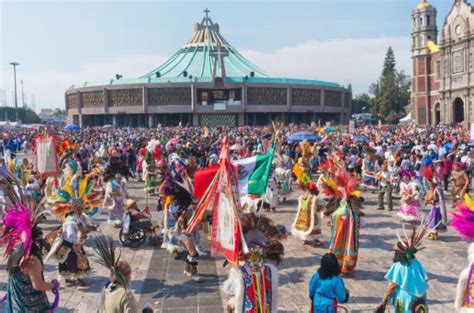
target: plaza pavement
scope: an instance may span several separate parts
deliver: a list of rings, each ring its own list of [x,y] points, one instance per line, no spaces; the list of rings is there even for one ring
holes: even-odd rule
[[[152,304],[156,312],[223,312],[225,307],[219,287],[226,278],[226,269],[222,268],[223,259],[200,258],[199,269],[204,282],[198,283],[189,280],[183,273],[184,260],[174,260],[167,251],[152,246],[147,243],[136,249],[121,247],[122,259],[130,262],[132,269],[132,288],[139,300],[141,307],[146,303]],[[396,216],[396,210],[392,212],[376,210],[376,194],[365,192],[367,224],[361,229],[359,259],[355,273],[343,278],[351,295],[350,301],[345,306],[352,312],[372,312],[384,293],[387,284],[384,277],[392,262],[393,248],[396,242],[396,230],[401,227]],[[450,229],[447,233],[441,234],[439,241],[425,241],[426,249],[417,253],[417,257],[425,267],[430,278],[428,295],[430,312],[453,312],[453,303],[458,275],[467,264],[467,245]],[[303,245],[299,240],[290,236],[285,242],[285,258],[280,267],[279,312],[308,312],[310,305],[307,288],[310,278],[319,266],[321,256],[326,252],[330,235],[328,226],[324,223],[322,236],[325,246],[317,248]],[[86,280],[87,287],[71,287],[61,286],[60,294],[61,298],[59,312],[72,312],[87,313],[96,312],[100,302],[101,290],[108,277],[108,271],[93,261],[91,243],[89,239],[85,246],[94,270]],[[278,207],[276,213],[267,213],[276,223],[283,224],[289,231],[296,211],[296,199],[300,192],[295,192],[285,203]],[[140,208],[144,207],[144,200],[143,184],[132,181],[129,185],[129,192],[132,197],[139,200]],[[113,237],[119,246],[118,230],[106,224],[106,216],[104,211],[97,221],[101,223],[100,232]],[[0,262],[0,296],[5,292],[7,276],[5,262],[3,258]],[[49,260],[45,265],[46,281],[57,277],[57,265]],[[53,221],[49,221],[45,227],[50,230],[57,223]],[[161,213],[154,213],[154,217],[158,222],[162,217]],[[393,207],[398,208],[399,202],[395,199]],[[150,198],[149,203],[155,203],[157,198]],[[204,236],[205,247],[209,246]],[[0,313],[4,307],[0,305]]]

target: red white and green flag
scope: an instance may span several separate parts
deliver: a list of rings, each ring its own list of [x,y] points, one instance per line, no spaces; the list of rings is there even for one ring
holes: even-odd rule
[[[241,196],[249,194],[259,196],[265,193],[270,175],[270,174],[275,148],[274,146],[271,151],[248,158],[238,160],[232,162],[233,169],[238,177],[238,191]],[[197,171],[194,178],[194,198],[201,198],[211,183],[219,168],[219,166],[217,165]]]
[[[219,167],[211,182],[204,193],[198,205],[194,214],[188,223],[187,232],[191,233],[196,230],[206,211],[212,212],[213,222],[212,227],[211,250],[211,256],[222,255],[230,262],[234,263],[238,262],[240,254],[247,251],[245,240],[242,233],[239,215],[241,211],[240,201],[238,195],[236,173],[228,158],[228,142],[225,138],[221,150]]]

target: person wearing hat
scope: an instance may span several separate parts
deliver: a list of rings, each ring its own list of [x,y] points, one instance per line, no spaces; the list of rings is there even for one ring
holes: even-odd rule
[[[123,232],[124,234],[128,234],[132,217],[134,213],[139,212],[138,206],[136,201],[132,199],[127,199],[125,202],[124,209],[124,213],[122,219],[123,223],[122,226]]]

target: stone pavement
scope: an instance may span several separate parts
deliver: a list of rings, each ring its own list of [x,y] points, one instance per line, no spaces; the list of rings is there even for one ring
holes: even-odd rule
[[[352,312],[372,312],[383,296],[387,283],[384,277],[392,263],[393,249],[397,241],[396,230],[402,229],[395,212],[377,211],[376,194],[364,193],[365,201],[366,224],[361,230],[359,258],[356,271],[350,275],[343,278],[351,296],[349,301],[345,306]],[[451,228],[448,233],[440,234],[440,241],[434,241],[426,240],[424,244],[426,249],[418,252],[417,257],[425,267],[429,278],[429,286],[428,295],[430,312],[454,312],[453,305],[458,276],[462,269],[467,266],[467,243],[463,242]],[[298,239],[289,236],[285,243],[285,258],[280,267],[279,312],[308,312],[310,305],[310,301],[308,297],[308,284],[312,276],[319,267],[321,257],[327,250],[330,233],[329,227],[324,222],[323,229],[323,235],[324,247],[318,248],[302,245]],[[281,223],[290,228],[297,204],[294,196],[285,206],[270,214],[276,223]],[[399,200],[394,202],[394,209],[398,208]],[[394,312],[391,307],[389,312]],[[429,212],[424,210],[425,215]]]
[[[118,239],[119,230],[114,228],[106,223],[107,218],[106,213],[102,213],[95,221],[101,224],[99,231],[112,237],[120,248],[122,254],[121,259],[129,262],[132,269],[132,280],[131,287],[139,301],[140,307],[147,303],[152,304],[156,312],[222,312],[222,303],[219,291],[219,285],[216,274],[215,260],[209,257],[200,258],[199,268],[202,273],[203,283],[195,283],[183,274],[184,260],[174,260],[167,251],[146,243],[136,249],[122,247]],[[88,313],[97,312],[100,302],[102,288],[107,281],[109,274],[108,270],[93,261],[95,257],[90,239],[87,239],[85,248],[92,268],[91,274],[85,280],[87,287],[73,287],[62,284],[60,291],[60,306],[56,312],[69,312]],[[142,183],[131,181],[128,185],[129,195],[138,201],[140,209],[145,207],[145,201]],[[5,293],[7,276],[5,259],[0,258],[0,297]],[[45,265],[45,280],[49,281],[57,277],[57,264],[49,260]],[[59,224],[51,220],[43,225],[46,233]],[[163,214],[154,212],[155,222],[160,222]],[[156,198],[149,199],[150,208],[153,208],[152,203],[156,204]],[[48,292],[48,296],[52,302],[53,295]],[[4,306],[0,305],[0,312],[4,311]],[[0,249],[2,255],[4,249]]]
[[[199,269],[204,281],[200,283],[193,282],[183,275],[184,260],[174,260],[167,251],[145,244],[136,249],[121,248],[123,258],[131,263],[133,275],[132,280],[132,287],[142,307],[146,302],[152,304],[157,312],[223,312],[224,302],[221,298],[219,285],[226,279],[226,269],[222,268],[223,260],[204,257],[200,259]],[[376,194],[365,193],[366,205],[366,224],[361,231],[359,260],[355,273],[343,278],[352,296],[349,303],[345,305],[351,312],[372,312],[384,293],[387,284],[384,277],[392,262],[393,248],[396,242],[396,230],[401,228],[395,212],[376,211]],[[428,292],[430,312],[453,312],[453,302],[458,275],[467,264],[467,246],[454,231],[450,230],[441,236],[439,241],[425,241],[426,249],[419,252],[416,257],[423,263],[428,273],[430,288]],[[307,286],[312,275],[318,269],[321,257],[327,250],[330,230],[324,222],[323,235],[324,247],[317,248],[303,245],[298,239],[289,236],[285,243],[285,258],[280,267],[279,312],[308,312],[310,303],[307,293]],[[61,299],[59,312],[96,312],[100,302],[100,292],[108,276],[107,270],[93,262],[91,274],[86,280],[88,287],[61,287]],[[296,210],[296,199],[299,192],[295,193],[273,213],[267,213],[276,223],[283,224],[290,230]],[[144,195],[141,183],[129,182],[129,191],[132,197],[139,200],[140,207],[144,207]],[[102,223],[100,231],[113,237],[118,242],[118,231],[105,223],[106,216],[103,212],[98,221]],[[0,297],[6,288],[5,259],[0,259]],[[45,265],[46,281],[57,277],[57,265],[49,261]],[[88,240],[86,249],[91,261],[93,253]],[[154,217],[158,222],[162,218],[161,214],[154,213]],[[47,228],[51,228],[57,223],[50,221]],[[394,207],[398,208],[398,200],[394,200]],[[152,198],[149,203],[156,203]],[[0,312],[4,311],[0,304]]]

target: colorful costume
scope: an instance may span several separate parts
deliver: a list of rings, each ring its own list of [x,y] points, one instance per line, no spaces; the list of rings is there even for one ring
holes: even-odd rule
[[[127,189],[125,179],[131,176],[131,174],[125,162],[116,157],[112,157],[106,166],[104,176],[104,180],[106,181],[105,194],[103,205],[109,210],[108,221],[110,223],[120,224],[123,213],[124,202],[128,197]]]
[[[414,221],[419,220],[421,216],[420,213],[420,207],[419,194],[418,187],[415,182],[411,182],[402,181],[400,184],[400,190],[401,202],[400,211],[398,215],[403,221],[410,222]]]
[[[34,212],[28,205],[29,201],[21,193],[17,193],[14,189],[19,190],[19,186],[15,182],[15,178],[11,177],[0,176],[0,186],[12,205],[6,213],[5,217],[1,222],[3,226],[0,237],[0,241],[2,245],[6,245],[5,255],[9,257],[7,266],[8,276],[6,285],[7,289],[5,312],[12,313],[48,312],[53,310],[57,307],[59,299],[58,295],[59,285],[58,281],[53,281],[53,292],[57,297],[51,306],[45,292],[34,289],[30,278],[22,269],[25,261],[31,258],[36,258],[43,264],[41,255],[41,251],[43,247],[42,232],[38,225],[42,218],[44,212],[38,211]]]
[[[340,266],[341,273],[347,273],[351,272],[355,269],[358,257],[359,243],[359,234],[361,222],[361,216],[363,216],[361,203],[363,200],[360,195],[356,190],[360,182],[358,178],[353,177],[350,173],[346,172],[342,169],[337,169],[333,178],[326,178],[324,181],[325,186],[323,190],[324,193],[331,196],[334,200],[328,205],[325,215],[332,216],[332,225],[331,238],[329,250],[336,255]]]
[[[127,192],[126,185],[122,178],[123,177],[115,177],[106,183],[104,205],[109,211],[108,220],[109,223],[120,223],[123,212],[123,208],[125,199],[128,198]]]
[[[298,200],[298,210],[294,221],[292,227],[292,235],[305,241],[315,240],[321,233],[321,218],[320,214],[317,210],[316,202],[317,202],[316,196],[312,195],[308,192],[300,196]]]
[[[438,231],[445,232],[447,229],[447,215],[446,204],[445,200],[444,191],[441,185],[441,182],[438,178],[434,176],[433,171],[431,166],[425,167],[423,173],[427,181],[431,182],[431,189],[425,197],[426,204],[432,204],[432,207],[426,222],[430,230],[430,234],[428,238],[434,240],[438,239]]]
[[[69,215],[65,220],[62,226],[61,233],[62,243],[60,249],[57,253],[61,253],[62,258],[59,262],[59,271],[60,277],[71,281],[75,281],[83,277],[87,276],[91,268],[83,246],[83,242],[86,238],[85,234],[82,233],[81,229],[85,229],[91,225],[86,224],[83,218],[71,215]]]
[[[274,178],[276,181],[278,193],[278,196],[283,197],[284,200],[286,196],[291,193],[291,177],[292,179],[291,171],[285,167],[283,163],[282,163],[275,169],[274,174]]]
[[[224,291],[228,299],[228,311],[238,313],[259,313],[263,312],[267,313],[277,312],[278,304],[278,271],[275,265],[280,264],[284,251],[283,245],[278,241],[280,232],[267,217],[250,214],[245,214],[242,219],[242,229],[244,233],[245,240],[250,250],[244,259],[244,263],[239,266],[235,266],[230,270],[229,277],[224,284]]]
[[[428,278],[425,270],[421,263],[415,258],[415,254],[422,249],[421,244],[424,239],[426,239],[430,231],[423,224],[419,229],[416,225],[412,225],[412,235],[405,234],[405,228],[403,228],[404,236],[398,235],[399,240],[395,254],[394,261],[385,278],[389,280],[389,286],[387,292],[384,297],[376,312],[385,311],[386,306],[389,301],[394,307],[395,313],[409,313],[428,312],[428,308],[426,292],[428,288],[427,282]]]
[[[59,274],[67,280],[75,281],[86,275],[90,269],[89,263],[83,248],[83,243],[87,237],[87,233],[94,228],[88,216],[95,214],[97,209],[102,203],[101,194],[93,191],[96,184],[97,175],[94,171],[82,177],[77,177],[73,180],[65,179],[65,185],[59,188],[51,197],[47,199],[47,204],[52,210],[56,217],[63,223],[60,229],[54,231],[48,235],[49,241],[51,248],[46,258],[54,257],[59,264]]]
[[[463,238],[469,242],[471,242],[468,251],[468,256],[469,264],[461,273],[458,280],[456,297],[454,305],[457,312],[466,313],[474,313],[474,233],[474,202],[468,195],[464,195],[464,203],[458,202],[457,206],[458,212],[452,214],[453,220],[452,218],[451,226],[457,230]]]

